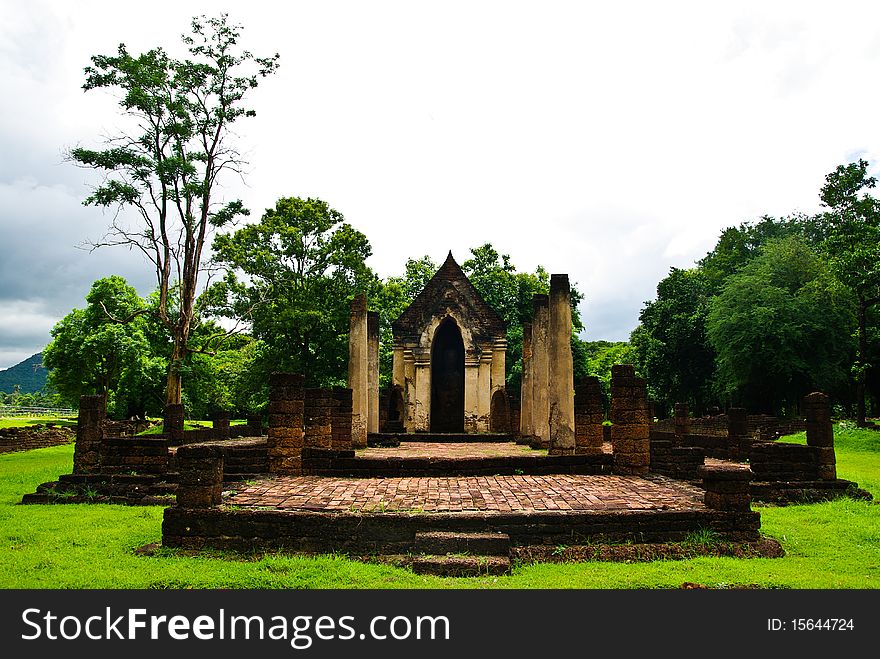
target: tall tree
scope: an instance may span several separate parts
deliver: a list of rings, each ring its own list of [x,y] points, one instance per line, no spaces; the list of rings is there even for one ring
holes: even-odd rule
[[[791,236],[766,243],[759,256],[727,279],[719,295],[712,299],[707,322],[708,339],[717,354],[718,385],[732,401],[771,413],[793,408],[803,395],[816,388],[828,391],[847,383],[847,367],[852,348],[852,334],[855,324],[853,297],[849,289],[840,283],[814,250],[801,239]]]
[[[364,262],[372,251],[366,236],[344,221],[344,216],[320,199],[281,198],[273,208],[267,209],[259,223],[247,225],[231,234],[218,234],[214,241],[215,260],[230,272],[225,280],[214,285],[207,294],[218,314],[251,322],[253,336],[264,344],[262,367],[263,371],[284,369],[304,372],[310,383],[327,385],[345,382],[348,346],[349,305],[357,290],[373,294],[380,283]]]
[[[139,250],[154,266],[160,296],[154,312],[172,338],[172,351],[167,373],[166,404],[181,402],[181,367],[188,352],[205,348],[189,343],[197,316],[196,301],[203,269],[203,258],[212,230],[227,224],[246,211],[238,199],[220,206],[215,191],[224,173],[241,173],[243,160],[231,140],[231,128],[238,119],[256,114],[244,104],[246,95],[278,67],[278,54],[264,59],[236,47],[242,27],[229,23],[225,14],[217,18],[196,17],[191,23],[191,34],[181,37],[191,56],[178,61],[158,47],[133,57],[122,43],[116,55],[95,55],[86,72],[85,90],[106,89],[118,92],[121,113],[134,121],[135,129],[106,140],[104,149],[73,148],[69,155],[75,163],[104,172],[105,179],[86,200],[85,204],[134,210],[133,214],[117,213],[105,237],[92,246],[121,245]]]
[[[880,302],[880,202],[867,192],[876,186],[876,178],[867,174],[868,162],[860,158],[858,162],[840,166],[826,176],[826,182],[821,191],[822,202],[830,210],[823,216],[826,231],[825,250],[830,256],[830,263],[837,277],[853,290],[857,298],[858,350],[853,370],[856,383],[857,423],[865,426],[866,410],[865,399],[867,375],[870,368],[869,337],[868,324],[869,310]]]

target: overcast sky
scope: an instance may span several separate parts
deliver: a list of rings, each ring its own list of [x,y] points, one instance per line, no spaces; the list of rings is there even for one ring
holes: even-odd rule
[[[587,339],[625,340],[638,321],[639,310],[671,267],[688,267],[712,248],[721,229],[762,216],[819,211],[818,193],[827,172],[860,156],[874,164],[880,150],[880,4],[873,2],[619,2],[357,2],[229,2],[230,19],[245,26],[243,44],[259,55],[281,53],[281,68],[251,96],[258,117],[237,124],[238,144],[250,162],[245,181],[228,179],[223,194],[244,199],[255,219],[281,196],[321,197],[369,237],[374,252],[368,263],[383,277],[401,273],[406,257],[427,254],[439,263],[450,248],[461,263],[473,247],[489,241],[522,271],[542,265],[551,272],[567,272],[586,297],[582,309]],[[123,275],[144,294],[155,286],[148,264],[124,248],[85,252],[77,245],[100,237],[110,218],[81,203],[89,191],[90,173],[64,161],[63,151],[75,145],[96,146],[120,125],[115,102],[107,93],[82,91],[83,70],[92,54],[112,54],[121,41],[135,54],[159,44],[176,53],[193,14],[221,12],[222,3],[182,0],[135,3],[0,1],[0,369],[43,349],[53,324],[82,301],[92,281],[111,274]]]

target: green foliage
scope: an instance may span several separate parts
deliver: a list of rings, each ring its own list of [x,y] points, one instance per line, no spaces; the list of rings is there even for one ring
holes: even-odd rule
[[[709,340],[717,354],[718,385],[730,399],[751,409],[777,413],[786,407],[796,406],[801,397],[813,390],[832,391],[846,382],[848,372],[844,367],[853,348],[852,333],[855,323],[852,295],[833,275],[817,254],[802,240],[794,236],[767,242],[757,257],[727,279],[719,295],[712,299],[706,327]]]
[[[630,364],[634,363],[635,352],[633,346],[626,342],[595,341],[595,342],[583,342],[584,355],[582,360],[585,365],[586,375],[598,377],[602,388],[605,410],[609,411],[610,401],[611,366],[618,364]]]
[[[342,384],[346,381],[350,303],[357,291],[375,293],[379,288],[378,280],[363,261],[372,253],[367,237],[345,222],[342,215],[320,199],[281,198],[272,209],[267,209],[259,223],[248,225],[231,234],[219,234],[214,241],[215,261],[229,270],[226,278],[207,293],[206,299],[213,310],[221,315],[251,322],[253,336],[261,343],[251,351],[250,364],[265,382],[270,371],[291,371],[305,373],[310,386]]]
[[[73,148],[68,155],[77,164],[100,171],[105,179],[86,200],[86,204],[132,210],[132,214],[117,213],[104,241],[95,246],[122,245],[139,250],[155,268],[158,291],[154,313],[171,337],[172,349],[168,362],[167,403],[178,403],[181,395],[180,370],[191,347],[190,337],[199,320],[195,304],[204,251],[211,232],[247,212],[238,200],[221,205],[213,193],[224,171],[241,172],[243,162],[230,140],[230,128],[239,118],[254,116],[254,111],[243,104],[247,93],[278,68],[277,55],[264,59],[236,49],[241,27],[228,23],[226,15],[215,18],[193,18],[190,34],[182,37],[191,58],[176,60],[159,47],[133,56],[122,43],[115,55],[95,55],[86,69],[85,90],[107,89],[118,93],[120,112],[135,122],[132,131],[106,139],[104,149]]]
[[[143,416],[149,411],[156,412],[161,400],[161,381],[164,371],[164,363],[156,354],[154,345],[150,343],[146,304],[121,276],[111,276],[95,281],[86,297],[86,309],[74,309],[51,329],[52,340],[43,353],[44,364],[50,370],[49,383],[70,407],[78,408],[80,395],[99,394],[107,397],[109,413],[118,416]],[[130,320],[126,323],[116,322],[113,318]]]

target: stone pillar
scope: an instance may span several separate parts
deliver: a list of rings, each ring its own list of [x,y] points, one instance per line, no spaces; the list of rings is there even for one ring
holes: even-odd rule
[[[532,326],[531,321],[523,324],[522,370],[520,400],[520,424],[519,428],[521,437],[528,443],[534,434],[534,430],[532,413],[533,405]]]
[[[687,403],[675,403],[674,408],[674,431],[675,437],[673,443],[676,446],[683,446],[686,444],[685,437],[690,434],[690,426],[689,407]]]
[[[533,445],[537,445],[543,448],[550,448],[550,429],[549,368],[549,345],[548,341],[549,323],[549,296],[537,293],[533,298],[532,336],[533,392],[532,398],[533,402],[532,417],[535,441]]]
[[[603,410],[601,386],[598,377],[586,377],[581,380],[575,388],[574,401],[575,425],[575,441],[577,454],[598,454],[603,452],[603,420],[604,415]]]
[[[431,388],[431,371],[430,350],[422,349],[417,354],[414,350],[415,384],[415,398],[413,412],[413,430],[426,432],[430,430]]]
[[[818,453],[818,477],[823,480],[836,480],[836,458],[835,454],[830,402],[829,398],[826,394],[819,392],[813,392],[805,397],[803,401],[806,420],[806,426],[807,444],[815,449]]]
[[[165,406],[163,421],[163,433],[168,436],[171,445],[178,445],[183,442],[184,424],[184,406],[180,404],[174,404]]]
[[[369,412],[368,349],[367,304],[365,295],[361,294],[355,297],[351,305],[349,344],[349,355],[348,388],[352,389],[352,440],[354,448],[365,448],[367,444],[368,418]]]
[[[393,345],[392,362],[392,386],[399,386],[403,389],[405,389],[405,375],[404,352],[403,346],[397,345]]]
[[[328,388],[312,388],[304,390],[304,418],[303,422],[304,442],[304,447],[330,449],[332,445],[331,410],[333,402],[332,391]]]
[[[248,435],[252,437],[262,437],[262,428],[263,422],[262,415],[258,414],[248,415],[247,417]]]
[[[369,433],[379,433],[379,322],[380,318],[378,312],[367,312],[368,361],[368,424],[367,428]]]
[[[213,445],[180,446],[176,455],[179,477],[176,495],[178,508],[203,509],[218,506],[222,500],[222,486],[224,463],[223,451],[219,446]]]
[[[496,339],[493,346],[491,366],[491,389],[492,393],[499,389],[506,389],[506,355],[507,343],[506,339]]]
[[[750,469],[722,467],[704,467],[699,468],[698,474],[703,480],[703,487],[706,491],[704,502],[707,507],[715,510],[744,512],[750,510],[751,499],[750,492],[750,482],[754,476]]]
[[[727,412],[728,422],[728,439],[729,451],[732,457],[743,461],[749,457],[751,446],[751,438],[748,433],[746,409],[742,408],[729,408]]]
[[[569,279],[567,274],[552,274],[550,285],[549,316],[549,384],[550,428],[550,453],[557,455],[569,455],[575,453],[573,358],[571,350],[571,340],[572,332]]]
[[[80,474],[96,473],[100,471],[100,446],[103,436],[103,423],[106,415],[104,397],[100,395],[93,395],[89,396],[81,396],[80,400],[73,463],[73,474]]]
[[[480,431],[478,423],[479,415],[479,379],[480,361],[478,355],[470,354],[466,352],[465,361],[464,404],[465,411],[464,426],[465,433],[475,433]]]
[[[405,412],[404,425],[407,432],[415,432],[415,402],[416,398],[415,383],[415,360],[413,351],[410,349],[404,351],[404,398]]]
[[[340,387],[334,387],[332,391],[331,438],[331,448],[335,450],[350,450],[352,446],[352,389]]]
[[[213,414],[213,429],[214,439],[219,440],[230,439],[230,413],[227,411],[218,411]]]
[[[477,432],[488,432],[490,424],[491,398],[492,352],[484,349],[481,356],[478,371],[477,412]]]
[[[611,435],[614,458],[614,473],[626,475],[642,475],[648,473],[650,464],[650,432],[647,408],[646,382],[641,378],[636,378],[633,365],[613,365],[612,370],[611,393]]]
[[[304,409],[304,378],[301,374],[274,373],[270,374],[269,410],[269,423],[267,448],[269,472],[275,474],[302,475],[302,450],[304,443],[303,431]]]

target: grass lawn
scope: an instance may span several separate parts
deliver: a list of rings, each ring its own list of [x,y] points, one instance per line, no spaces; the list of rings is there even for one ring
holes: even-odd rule
[[[880,588],[880,505],[845,499],[829,503],[784,507],[760,507],[763,533],[780,540],[788,555],[780,559],[744,559],[705,557],[687,560],[626,564],[598,562],[521,565],[505,577],[441,578],[416,575],[405,569],[348,560],[340,555],[311,558],[274,555],[252,560],[232,560],[219,556],[189,557],[164,549],[151,556],[135,555],[135,548],[161,540],[162,508],[97,505],[18,506],[21,495],[71,469],[73,445],[0,456],[0,588],[568,588],[676,588],[686,581],[712,586],[755,585],[771,588]],[[837,426],[838,473],[880,497],[880,433]]]
[[[0,428],[29,427],[40,425],[52,424],[59,426],[71,427],[75,428],[77,424],[77,417],[5,417],[0,419]]]

